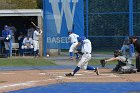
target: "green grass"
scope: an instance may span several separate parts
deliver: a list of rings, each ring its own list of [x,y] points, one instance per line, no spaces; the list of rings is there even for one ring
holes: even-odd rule
[[[54,62],[43,58],[0,58],[0,66],[52,66],[57,64],[52,63]]]
[[[92,59],[89,61],[89,65],[100,65],[100,60],[102,59]],[[117,63],[117,61],[112,61],[110,62],[109,62],[105,65],[116,65]],[[135,60],[133,58],[132,63],[135,64]]]
[[[99,49],[101,50],[95,50],[93,51],[95,55],[96,54],[113,54],[114,52],[114,50],[106,49],[107,50],[103,49]]]
[[[0,81],[0,83],[3,83],[8,81]]]

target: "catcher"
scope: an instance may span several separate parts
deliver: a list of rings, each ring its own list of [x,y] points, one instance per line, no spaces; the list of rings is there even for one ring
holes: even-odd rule
[[[121,67],[125,67],[126,69],[127,65],[130,70],[131,66],[134,66],[130,63],[132,63],[131,60],[122,55],[122,54],[121,50],[115,50],[114,53],[114,57],[112,58],[110,58],[106,60],[100,60],[101,66],[104,67],[105,67],[105,65],[106,63],[112,61],[116,61],[114,60],[118,61],[118,63],[115,68],[113,68],[112,72],[121,72],[119,71],[123,68]],[[133,69],[134,69],[134,68],[133,67]]]

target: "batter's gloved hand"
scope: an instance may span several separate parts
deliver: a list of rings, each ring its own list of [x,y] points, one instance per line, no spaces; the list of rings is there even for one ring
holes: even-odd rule
[[[77,50],[75,50],[74,53],[79,53],[77,54],[83,55],[83,53],[81,51]]]
[[[78,54],[82,55],[84,54],[80,51],[78,51]]]
[[[106,60],[100,60],[101,66],[104,67],[105,67],[106,62],[104,61]]]

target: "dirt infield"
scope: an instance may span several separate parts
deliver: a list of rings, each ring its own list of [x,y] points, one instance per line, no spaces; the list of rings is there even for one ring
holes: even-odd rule
[[[64,74],[72,71],[70,70],[72,69],[65,69],[61,70],[34,70],[10,71],[1,71],[0,74],[0,81],[6,81],[0,83],[0,93],[16,90],[27,88],[39,86],[45,85],[58,83],[71,82],[140,82],[140,73],[126,74],[121,74],[111,73],[111,69],[99,69],[100,71],[100,75],[98,76],[92,71],[80,70],[75,76],[71,77],[65,77]]]

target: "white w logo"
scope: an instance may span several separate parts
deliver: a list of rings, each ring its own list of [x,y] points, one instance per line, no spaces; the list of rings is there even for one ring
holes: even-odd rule
[[[50,4],[51,3],[54,16],[56,26],[57,30],[57,33],[60,33],[62,21],[63,15],[65,14],[66,21],[68,30],[71,30],[73,25],[73,20],[75,11],[76,3],[79,1],[77,0],[72,0],[73,6],[72,5],[72,10],[71,12],[70,4],[70,0],[60,0],[62,1],[58,0],[49,0]],[[61,5],[62,3],[61,11],[59,10],[60,6],[58,5]]]

